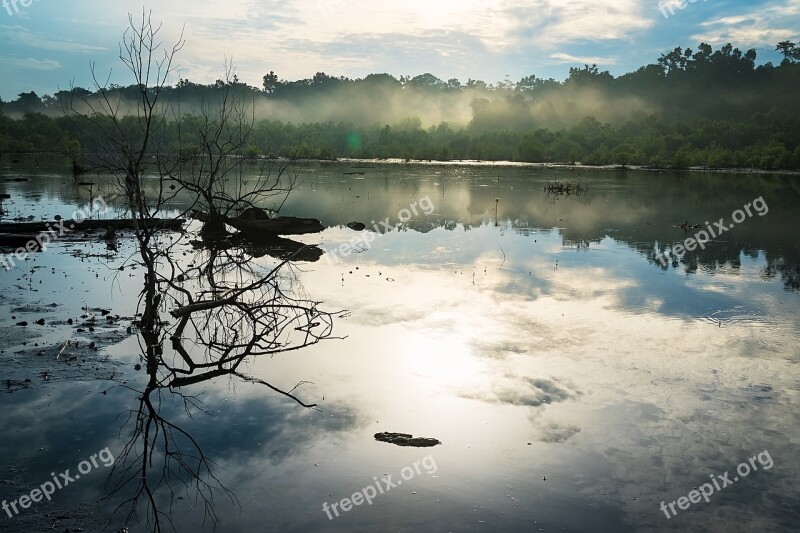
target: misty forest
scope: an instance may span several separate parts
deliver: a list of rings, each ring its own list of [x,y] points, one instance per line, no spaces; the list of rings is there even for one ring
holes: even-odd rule
[[[716,49],[702,42],[696,49],[679,47],[660,56],[656,62],[617,78],[595,66],[572,67],[564,82],[529,75],[515,82],[508,79],[491,84],[478,80],[442,80],[429,73],[411,77],[374,74],[355,80],[317,72],[312,78],[286,82],[271,70],[258,88],[239,81],[236,75],[205,85],[181,78],[162,98],[178,110],[172,130],[162,141],[176,147],[180,122],[223,92],[252,100],[257,121],[243,156],[292,157],[306,159],[363,158],[437,160],[475,160],[602,165],[632,165],[679,169],[688,167],[788,169],[800,168],[800,101],[795,94],[800,82],[800,48],[790,41],[776,44],[784,58],[779,65],[756,65],[756,50],[742,51],[729,43]],[[75,155],[89,142],[82,127],[66,118],[61,110],[77,100],[98,98],[89,90],[78,87],[39,97],[35,92],[20,93],[15,101],[1,103],[0,152],[51,152]],[[137,87],[110,86],[107,95],[125,105],[135,105]]]

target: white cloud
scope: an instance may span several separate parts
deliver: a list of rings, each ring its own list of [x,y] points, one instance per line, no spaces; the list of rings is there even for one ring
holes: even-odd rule
[[[0,25],[4,37],[9,40],[14,44],[30,48],[53,51],[64,52],[89,52],[105,50],[107,48],[84,44],[79,42],[59,40],[51,38],[18,25],[12,26],[4,25]]]
[[[616,60],[612,58],[595,56],[577,56],[565,53],[555,53],[548,56],[560,63],[570,63],[606,65],[615,64]]]
[[[629,40],[654,24],[651,12],[645,12],[643,0],[565,0],[556,2],[551,0],[508,2],[507,13],[519,21],[521,34],[528,34],[530,41],[548,47],[553,47],[573,42],[589,42],[623,40]]]
[[[565,64],[595,63],[629,69],[651,60],[660,52],[691,40],[773,48],[777,41],[797,37],[800,0],[758,1],[759,8],[726,5],[725,11],[713,9],[721,17],[704,23],[679,24],[670,20],[668,37],[648,35],[648,30],[664,22],[656,0],[204,0],[187,7],[185,0],[159,0],[152,13],[154,21],[163,23],[160,37],[166,45],[174,43],[185,28],[186,45],[178,57],[181,76],[204,84],[220,77],[226,57],[237,65],[240,79],[256,85],[269,69],[286,79],[308,78],[316,71],[357,76],[378,70],[396,75],[432,72],[441,77],[475,77],[500,79],[506,72],[514,76],[531,73],[559,76]],[[6,53],[19,57],[40,57],[38,52],[87,53],[102,66],[118,66],[117,45],[127,24],[127,14],[132,11],[135,21],[141,17],[141,4],[134,0],[102,3],[98,0],[75,0],[69,3],[55,3],[50,11],[31,11],[32,20],[0,27],[0,37],[8,46]],[[67,56],[54,56],[64,64],[68,64]],[[45,17],[55,30],[42,26]],[[710,10],[692,10],[701,17]],[[668,6],[680,0],[664,0]]]
[[[209,80],[209,65],[221,65],[224,56],[233,57],[243,79],[259,79],[269,68],[290,79],[309,76],[320,69],[329,72],[353,71],[354,65],[374,65],[375,55],[382,56],[393,47],[397,63],[415,64],[419,50],[428,47],[427,66],[420,67],[420,72],[437,68],[435,56],[443,59],[470,57],[468,64],[509,53],[555,51],[567,44],[622,40],[629,42],[653,24],[653,10],[647,10],[645,0],[400,0],[393,1],[357,0],[329,0],[253,2],[235,2],[212,0],[194,8],[187,19],[184,2],[164,0],[155,15],[174,28],[181,28],[185,19],[187,45],[181,56],[182,75],[196,81]],[[596,57],[591,62],[615,64],[613,59]],[[553,56],[560,61],[572,61],[562,56]],[[402,46],[404,37],[412,47]],[[464,70],[453,66],[452,71]]]
[[[798,24],[800,16],[800,0],[789,0],[767,7],[760,7],[751,11],[704,22],[700,26],[705,30],[692,36],[693,40],[706,42],[713,45],[721,44],[730,42],[740,46],[773,46],[780,41],[798,36]]]
[[[45,59],[36,59],[31,57],[25,58],[20,58],[4,56],[0,56],[0,63],[9,68],[45,71],[52,71],[61,69],[62,65],[58,61]]]

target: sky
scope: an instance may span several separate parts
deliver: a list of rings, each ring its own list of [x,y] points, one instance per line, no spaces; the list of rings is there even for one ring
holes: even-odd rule
[[[150,5],[123,0],[0,0],[0,98],[13,101],[18,93],[32,90],[41,96],[74,85],[91,88],[91,64],[101,80],[128,86],[133,82],[118,57],[119,43],[131,13],[141,20],[142,9],[152,10],[153,19],[162,23],[161,35],[165,44],[174,44],[182,33],[186,43],[177,60],[180,77],[199,83],[211,83],[222,76],[225,61],[233,61],[240,80],[261,88],[263,75],[271,71],[286,80],[309,78],[320,71],[329,75],[359,78],[374,72],[413,76],[429,72],[443,79],[479,79],[491,84],[509,77],[514,82],[527,75],[564,80],[571,67],[594,63],[617,76],[656,61],[659,55],[678,46],[696,48],[701,41],[717,46],[730,42],[743,50],[756,48],[760,63],[781,61],[774,48],[782,40],[800,41],[800,0],[323,0],[160,0]]]

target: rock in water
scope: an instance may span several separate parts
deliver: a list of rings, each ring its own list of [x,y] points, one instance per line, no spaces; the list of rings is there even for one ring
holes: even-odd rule
[[[432,438],[418,437],[414,437],[410,434],[400,433],[384,432],[382,433],[377,433],[373,436],[376,440],[393,444],[400,446],[423,447],[430,447],[442,444],[439,440]]]
[[[240,214],[239,218],[246,221],[259,220],[269,220],[270,218],[268,214],[265,210],[255,207],[251,207],[246,209]]]
[[[360,222],[351,222],[347,224],[347,227],[355,231],[362,231],[366,229],[366,225]]]

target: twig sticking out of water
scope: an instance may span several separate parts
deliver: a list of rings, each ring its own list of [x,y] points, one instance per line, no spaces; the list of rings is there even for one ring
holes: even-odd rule
[[[588,186],[584,185],[579,182],[568,182],[570,181],[562,182],[558,180],[554,182],[548,182],[544,189],[549,194],[571,196],[578,196],[584,193],[588,190]]]

